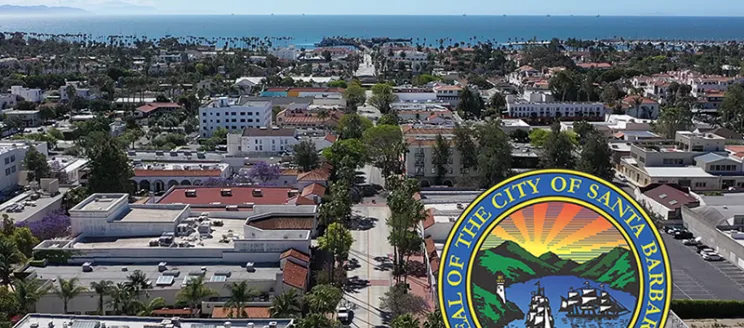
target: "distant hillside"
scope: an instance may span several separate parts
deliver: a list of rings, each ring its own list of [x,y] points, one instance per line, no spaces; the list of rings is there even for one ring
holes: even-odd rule
[[[504,276],[508,285],[527,281],[536,278],[557,275],[567,275],[580,277],[608,284],[611,288],[635,293],[638,287],[637,270],[632,259],[632,254],[626,249],[618,247],[614,249],[580,265],[570,259],[565,260],[550,252],[536,257],[514,242],[506,241],[497,247],[480,251],[477,257],[477,263],[473,266],[472,281],[493,282],[499,274]]]
[[[42,5],[38,6],[28,6],[6,5],[0,5],[0,15],[67,15],[84,14],[89,13],[82,9],[70,7],[57,7],[55,6],[51,7]]]

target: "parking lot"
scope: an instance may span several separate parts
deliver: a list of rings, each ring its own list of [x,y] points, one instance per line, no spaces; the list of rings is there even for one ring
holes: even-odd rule
[[[671,236],[661,232],[672,264],[673,285],[673,299],[692,299],[701,300],[710,299],[733,300],[744,300],[744,271],[727,261],[710,262],[703,260],[701,256],[697,254],[697,248],[693,246],[685,246],[682,240],[676,240]]]

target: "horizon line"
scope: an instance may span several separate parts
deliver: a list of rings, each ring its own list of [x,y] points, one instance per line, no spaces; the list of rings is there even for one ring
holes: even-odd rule
[[[626,18],[631,17],[658,18],[662,17],[687,18],[744,18],[742,15],[695,15],[673,14],[624,14],[620,15],[612,14],[510,14],[470,14],[466,13],[458,14],[429,14],[425,13],[419,14],[367,14],[345,13],[332,13],[314,14],[294,13],[286,14],[264,13],[247,14],[243,13],[210,13],[206,14],[198,13],[171,13],[167,12],[147,13],[120,13],[97,12],[75,7],[66,7],[77,9],[84,10],[84,13],[71,13],[67,14],[63,13],[32,13],[24,14],[12,13],[4,14],[0,13],[0,17],[12,16],[15,17],[28,17],[51,16],[60,17],[101,16],[181,16],[268,16],[298,17],[313,16],[317,17],[340,16],[371,17],[414,17],[418,16],[433,17],[539,17],[543,17],[547,18],[556,17],[596,17],[594,18],[609,17]]]

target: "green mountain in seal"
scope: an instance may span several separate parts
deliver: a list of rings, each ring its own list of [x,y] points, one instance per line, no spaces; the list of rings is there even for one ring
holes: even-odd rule
[[[562,259],[556,255],[549,252],[537,257],[528,252],[514,242],[506,241],[497,247],[479,251],[471,275],[472,281],[491,285],[498,275],[503,275],[508,285],[546,276],[567,275],[579,277],[607,284],[611,288],[636,294],[638,289],[637,269],[631,252],[626,249],[617,247],[586,262],[579,264],[569,259]]]
[[[505,278],[507,287],[512,284],[523,282],[540,277],[565,275],[574,276],[607,284],[611,288],[628,292],[634,295],[638,294],[638,273],[632,254],[629,250],[618,247],[593,259],[580,264],[570,259],[563,259],[550,251],[537,257],[525,250],[515,242],[507,241],[496,247],[479,251],[472,269],[471,275],[473,299],[473,305],[479,315],[479,319],[483,327],[504,327],[511,321],[524,318],[524,313],[513,303],[507,300],[506,305],[496,294],[496,279],[500,275]]]

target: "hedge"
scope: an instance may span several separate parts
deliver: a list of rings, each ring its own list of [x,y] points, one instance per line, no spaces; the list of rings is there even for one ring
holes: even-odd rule
[[[744,301],[714,300],[672,300],[671,305],[671,309],[682,319],[715,319],[738,318],[744,318]]]

